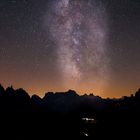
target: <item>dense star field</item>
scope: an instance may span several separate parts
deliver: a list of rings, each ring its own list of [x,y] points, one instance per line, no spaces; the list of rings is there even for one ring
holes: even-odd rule
[[[65,91],[69,89],[75,89],[79,94],[92,93],[104,97],[120,97],[124,95],[129,95],[135,91],[140,85],[140,75],[139,77],[140,66],[139,62],[140,56],[140,39],[140,2],[136,0],[60,0],[2,0],[0,2],[0,83],[6,87],[12,85],[16,88],[22,87],[28,91],[31,95],[35,93],[41,96],[43,96],[46,91]]]
[[[55,1],[55,0],[50,2],[50,7],[47,12],[45,25],[47,25],[46,29],[50,32],[50,36],[52,36],[52,40],[56,43],[57,48],[55,49],[56,53],[57,61],[57,67],[60,72],[63,87],[68,89],[70,87],[73,89],[84,90],[85,93],[87,89],[88,90],[93,90],[94,87],[102,89],[105,82],[107,83],[107,79],[105,79],[108,75],[107,67],[108,63],[106,50],[107,51],[106,39],[107,33],[107,25],[106,20],[105,9],[95,1],[89,0],[88,1],[82,0],[71,1],[67,0],[61,0]],[[79,87],[80,84],[83,88]]]

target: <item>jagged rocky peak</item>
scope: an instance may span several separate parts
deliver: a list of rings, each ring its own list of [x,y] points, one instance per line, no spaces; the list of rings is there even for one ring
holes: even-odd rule
[[[136,93],[135,92],[135,97],[136,97],[140,98],[140,87]]]
[[[5,91],[4,87],[0,84],[0,93],[3,93]]]
[[[70,89],[65,93],[72,96],[79,96],[76,92],[76,91]]]

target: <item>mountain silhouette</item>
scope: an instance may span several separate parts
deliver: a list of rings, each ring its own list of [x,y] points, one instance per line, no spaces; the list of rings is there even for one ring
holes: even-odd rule
[[[57,136],[57,138],[85,138],[89,137],[90,138],[99,139],[103,137],[108,139],[112,139],[112,134],[117,138],[122,138],[131,137],[134,139],[140,135],[137,128],[140,124],[140,88],[136,93],[129,96],[125,96],[119,99],[104,99],[98,96],[92,94],[79,96],[75,91],[71,90],[64,92],[55,92],[57,93],[50,92],[46,93],[43,99],[36,95],[29,96],[27,92],[21,88],[19,89],[14,89],[12,86],[5,89],[0,84],[0,138],[4,137],[4,139],[22,139],[48,139]]]

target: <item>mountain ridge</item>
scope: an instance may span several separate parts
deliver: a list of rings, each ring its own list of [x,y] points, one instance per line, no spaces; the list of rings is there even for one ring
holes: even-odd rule
[[[0,140],[3,134],[4,138],[9,136],[11,137],[6,139],[21,139],[32,139],[43,140],[45,136],[46,139],[50,137],[54,139],[56,135],[59,138],[83,138],[88,137],[96,139],[101,139],[103,135],[106,139],[112,139],[111,135],[115,135],[115,137],[120,138],[126,138],[126,136],[130,137],[139,136],[139,132],[137,133],[137,128],[140,124],[140,89],[136,93],[129,96],[125,96],[119,99],[104,99],[98,96],[90,95],[78,95],[75,91],[71,90],[64,92],[55,93],[51,92],[46,93],[42,99],[36,95],[29,96],[27,92],[21,88],[19,89],[14,89],[12,86],[5,89],[0,84],[0,124]]]

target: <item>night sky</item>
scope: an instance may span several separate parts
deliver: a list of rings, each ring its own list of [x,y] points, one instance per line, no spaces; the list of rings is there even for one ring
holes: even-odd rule
[[[30,95],[35,94],[42,96],[48,91],[65,91],[69,89],[75,89],[79,94],[90,93],[104,97],[119,97],[132,94],[140,87],[140,5],[140,0],[0,0],[0,83],[6,87],[12,84],[14,88],[19,88],[21,87],[28,91]]]

